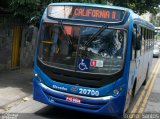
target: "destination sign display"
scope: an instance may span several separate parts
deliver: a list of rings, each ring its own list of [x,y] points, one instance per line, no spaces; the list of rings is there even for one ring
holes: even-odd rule
[[[82,20],[89,21],[106,22],[111,22],[115,23],[123,21],[123,19],[125,15],[125,11],[121,10],[106,8],[95,7],[81,6],[56,6],[52,5],[48,7],[48,16],[53,18],[64,19]]]

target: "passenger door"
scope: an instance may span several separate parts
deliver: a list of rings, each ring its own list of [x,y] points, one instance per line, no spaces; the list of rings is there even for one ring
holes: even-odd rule
[[[141,47],[142,43],[141,34],[141,30],[140,26],[136,25],[134,25],[134,31],[133,29],[135,37],[135,43],[136,41],[135,46],[136,44],[135,49],[135,64],[136,72],[137,76],[136,74],[137,78],[136,76],[137,79],[135,92],[137,92],[140,87],[142,83],[143,75],[144,71],[143,73],[143,64],[144,58],[142,54],[141,56]]]

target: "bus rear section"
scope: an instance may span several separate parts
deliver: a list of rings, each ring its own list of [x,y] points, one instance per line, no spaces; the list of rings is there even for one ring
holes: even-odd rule
[[[39,36],[37,50],[35,58],[33,85],[34,93],[33,95],[34,99],[43,103],[60,107],[67,108],[90,113],[105,115],[118,116],[123,115],[125,105],[127,88],[128,72],[129,67],[125,66],[125,61],[130,60],[129,56],[126,55],[127,49],[126,51],[128,40],[127,42],[128,34],[127,27],[128,23],[126,23],[128,17],[127,12],[123,9],[102,7],[102,6],[97,7],[88,5],[83,6],[78,4],[50,4],[44,14],[42,18],[41,26],[39,32]],[[123,25],[125,22],[125,28]]]

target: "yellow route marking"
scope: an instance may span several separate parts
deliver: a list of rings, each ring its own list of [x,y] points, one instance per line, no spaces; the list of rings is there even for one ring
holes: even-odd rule
[[[150,85],[148,90],[143,101],[141,106],[138,112],[139,114],[143,113],[144,110],[149,97],[152,90],[152,88],[153,86],[157,75],[160,67],[160,64],[159,64],[155,74]]]
[[[137,101],[130,113],[132,113],[130,114],[136,113],[137,110],[146,92],[146,90],[147,90],[149,85],[152,80],[152,78],[153,78],[155,73],[154,73],[156,70],[158,66],[160,60],[158,60],[149,78],[146,85],[145,85],[144,89],[141,93],[140,96]]]

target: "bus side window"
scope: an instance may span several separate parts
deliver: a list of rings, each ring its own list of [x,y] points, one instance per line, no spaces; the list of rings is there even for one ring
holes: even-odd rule
[[[141,50],[142,43],[142,39],[141,28],[139,26],[137,29],[137,35],[136,48],[137,51]]]
[[[141,51],[142,41],[142,37],[141,30],[140,26],[138,26],[137,31],[137,38],[136,45],[137,57],[141,56]]]
[[[143,27],[141,28],[142,40],[141,53],[141,55],[143,55],[145,51],[145,29]]]
[[[141,29],[136,27],[138,26],[135,24],[133,30],[132,43],[132,59],[136,59],[135,58],[140,56],[140,51],[142,43],[142,39],[141,35],[142,37],[141,33]]]
[[[135,51],[136,45],[136,29],[134,27],[132,35],[132,41],[131,54],[132,58],[130,59],[134,60],[136,57],[136,49]]]

